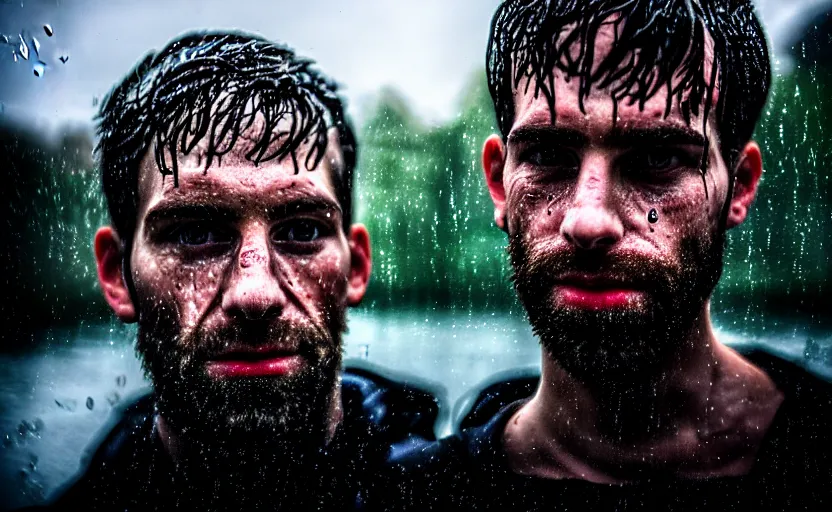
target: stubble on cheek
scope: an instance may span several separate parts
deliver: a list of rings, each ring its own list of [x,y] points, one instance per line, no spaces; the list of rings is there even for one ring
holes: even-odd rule
[[[137,348],[146,371],[152,377],[162,371],[172,371],[159,366],[164,363],[159,359],[171,360],[165,354],[176,353],[180,356],[175,358],[180,365],[190,364],[194,356],[204,349],[200,344],[200,332],[211,331],[211,311],[217,304],[222,277],[228,263],[219,258],[207,259],[197,262],[184,262],[175,249],[166,249],[155,254],[139,253],[133,261],[135,283],[139,309],[139,338]]]

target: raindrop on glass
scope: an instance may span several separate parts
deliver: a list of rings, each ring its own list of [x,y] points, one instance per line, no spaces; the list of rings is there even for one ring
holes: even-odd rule
[[[43,27],[44,31],[48,37],[51,37],[53,34],[54,33],[52,28],[50,24],[45,24]]]
[[[72,399],[68,399],[60,401],[55,398],[55,403],[60,408],[72,412],[74,411],[77,405],[77,401]]]
[[[60,61],[65,64],[69,59],[69,55],[61,55],[59,58]]]
[[[41,77],[44,75],[46,66],[44,62],[38,61],[33,67],[33,71],[35,76],[37,77]]]
[[[40,44],[38,40],[37,39],[33,37],[32,40],[32,44],[35,50],[37,56],[39,57]]]
[[[105,397],[110,406],[114,406],[120,399],[121,398],[118,392],[114,391],[110,391]]]
[[[125,387],[126,385],[126,375],[123,375],[123,374],[116,377],[116,385],[119,387]]]
[[[29,49],[22,35],[23,34],[19,34],[20,43],[19,48],[19,53],[24,60],[28,60],[29,56]]]
[[[94,406],[94,401],[92,397],[87,397],[86,401],[86,405],[87,409],[92,410],[93,410]]]
[[[659,218],[658,211],[654,208],[648,212],[648,217],[647,215],[648,221],[652,224],[654,224],[658,222]]]
[[[26,420],[22,420],[18,426],[17,432],[20,440],[25,441],[31,437],[40,437],[37,428],[34,423]]]

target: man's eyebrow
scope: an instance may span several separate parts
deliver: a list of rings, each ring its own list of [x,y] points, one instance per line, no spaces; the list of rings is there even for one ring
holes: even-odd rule
[[[272,220],[278,220],[286,217],[311,213],[320,213],[331,212],[341,214],[342,210],[338,203],[327,198],[316,196],[305,196],[292,199],[269,209],[269,218]]]
[[[670,146],[675,145],[693,145],[702,147],[706,146],[706,137],[688,126],[664,125],[639,128],[626,128],[616,127],[602,138],[602,145],[619,148],[626,148],[635,146],[654,145]],[[589,138],[580,131],[568,128],[549,126],[528,126],[518,128],[512,131],[508,138],[509,144],[539,143],[541,142],[577,148],[583,147],[588,144]]]
[[[146,215],[145,222],[149,224],[170,221],[179,219],[234,222],[241,217],[240,213],[230,206],[218,204],[198,203],[189,200],[176,198],[164,201],[154,206]],[[266,215],[272,221],[294,215],[313,213],[322,213],[331,212],[341,214],[342,210],[337,202],[321,197],[309,197],[305,196],[289,199],[282,203],[267,207]]]
[[[588,141],[588,137],[579,131],[567,128],[552,126],[523,126],[515,129],[509,134],[508,141],[509,144],[518,144],[544,142],[550,143],[555,142],[560,145],[575,147],[582,147],[586,145]]]
[[[604,137],[605,145],[620,148],[655,145],[667,146],[682,145],[691,145],[703,147],[706,145],[706,139],[704,135],[688,126],[664,125],[641,128],[616,128]]]
[[[152,223],[181,219],[204,220],[216,220],[220,219],[230,221],[237,219],[239,216],[233,209],[218,205],[195,203],[191,201],[175,200],[166,201],[156,205],[146,214],[145,223]]]

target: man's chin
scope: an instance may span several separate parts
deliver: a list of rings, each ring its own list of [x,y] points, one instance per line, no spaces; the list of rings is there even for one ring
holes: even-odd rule
[[[663,353],[669,348],[670,340],[658,340],[649,327],[653,316],[639,308],[595,310],[578,309],[568,307],[535,312],[529,311],[532,326],[546,352],[568,372],[581,380],[599,381],[598,377],[623,377],[629,374],[639,375],[650,369],[661,365]]]
[[[293,440],[313,438],[320,443],[315,433],[324,435],[336,378],[337,368],[308,366],[289,375],[271,376],[213,376],[205,369],[195,371],[176,379],[156,379],[160,413],[172,424],[188,432],[189,437],[198,442],[213,443],[223,441],[235,444],[239,442]]]

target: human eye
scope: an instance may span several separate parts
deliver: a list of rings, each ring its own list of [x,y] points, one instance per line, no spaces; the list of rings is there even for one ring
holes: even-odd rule
[[[302,218],[285,221],[280,224],[273,230],[272,239],[275,243],[284,244],[288,244],[297,246],[314,244],[329,233],[328,228],[322,223],[313,219]]]
[[[566,172],[572,174],[577,172],[580,166],[580,159],[575,151],[571,149],[558,146],[542,145],[533,145],[521,150],[519,156],[520,162],[538,168],[553,170],[560,172]]]
[[[214,247],[230,245],[234,239],[233,233],[230,229],[204,222],[188,222],[172,227],[165,236],[167,242],[179,246],[189,248]]]
[[[622,165],[623,171],[631,175],[647,177],[667,177],[675,171],[682,169],[697,167],[697,158],[689,152],[676,148],[663,148],[659,147],[649,149],[633,151],[624,158]]]

